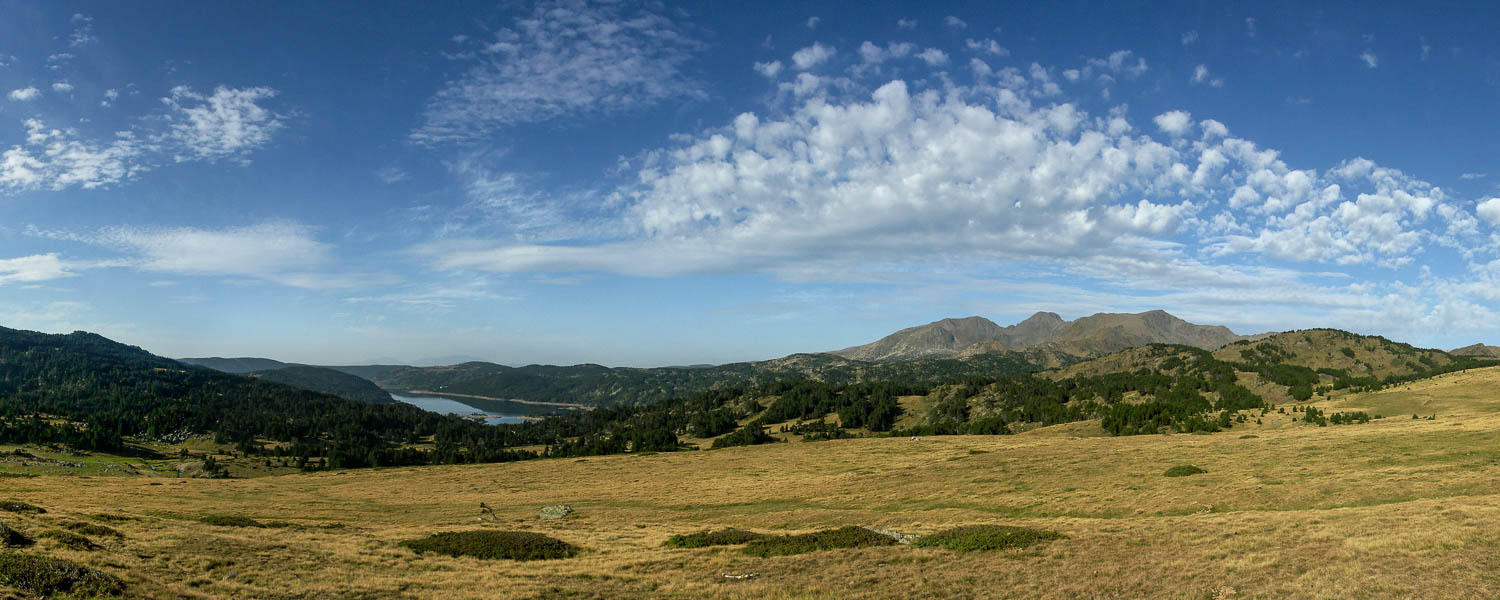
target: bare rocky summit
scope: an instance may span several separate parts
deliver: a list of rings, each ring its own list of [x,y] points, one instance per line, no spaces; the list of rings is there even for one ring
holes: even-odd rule
[[[1472,345],[1447,351],[1451,354],[1459,356],[1489,357],[1494,358],[1500,358],[1500,346],[1493,346],[1480,343],[1477,343]]]

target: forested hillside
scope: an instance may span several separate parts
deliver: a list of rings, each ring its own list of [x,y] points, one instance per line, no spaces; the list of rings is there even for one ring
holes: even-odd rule
[[[811,380],[839,386],[878,381],[904,381],[934,383],[970,376],[998,376],[1034,371],[1078,360],[1043,350],[986,353],[962,358],[938,358],[889,363],[857,361],[826,354],[797,354],[769,361],[737,363],[704,368],[671,367],[653,368],[612,368],[591,364],[568,366],[533,365],[519,368],[479,362],[437,367],[404,367],[375,376],[375,380],[383,389],[404,391],[419,390],[521,400],[576,403],[595,406],[647,403],[714,390],[757,387],[780,381]]]
[[[292,365],[274,369],[247,373],[248,376],[274,382],[281,383],[308,390],[330,394],[346,399],[372,403],[391,403],[395,401],[390,394],[367,379],[329,368],[300,365]]]
[[[505,450],[507,431],[401,404],[370,404],[313,392],[278,383],[186,365],[89,333],[54,335],[0,328],[0,442],[60,443],[96,450],[122,450],[128,437],[163,439],[204,432],[247,453],[269,453],[282,456],[322,457],[334,465],[397,464],[510,460],[526,455]],[[431,437],[432,451],[401,448],[405,444]],[[284,443],[267,447],[266,441]]]

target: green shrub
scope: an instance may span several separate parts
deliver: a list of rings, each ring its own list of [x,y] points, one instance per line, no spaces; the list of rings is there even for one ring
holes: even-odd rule
[[[96,550],[101,547],[85,536],[73,532],[57,529],[40,532],[37,537],[53,539],[68,548],[75,550],[86,551]]]
[[[119,538],[124,538],[125,536],[115,529],[101,525],[84,522],[74,522],[66,525],[66,529],[85,535],[96,536],[104,535]]]
[[[125,584],[115,576],[62,559],[15,552],[0,552],[0,583],[34,595],[46,597],[59,593],[68,593],[75,597],[117,596],[123,593]]]
[[[896,542],[892,537],[853,525],[840,528],[796,535],[770,536],[751,541],[744,547],[743,552],[752,556],[765,557],[793,555],[832,549],[894,545]]]
[[[476,530],[472,531],[438,533],[424,538],[405,541],[399,544],[420,553],[436,553],[451,556],[469,556],[482,559],[539,560],[568,558],[577,555],[579,548],[571,544],[537,533]]]
[[[33,545],[34,541],[22,531],[15,529],[4,524],[0,524],[0,546],[13,547],[21,547]]]
[[[912,544],[921,547],[938,547],[957,552],[1001,550],[1005,549],[1026,547],[1046,540],[1065,539],[1064,535],[1051,531],[1023,527],[992,525],[972,525],[947,530],[919,538]]]
[[[664,546],[678,548],[696,548],[714,546],[743,544],[767,537],[767,535],[738,529],[727,528],[719,531],[711,531],[707,530],[695,533],[683,535],[675,535],[668,539]]]
[[[42,514],[48,512],[44,509],[27,503],[16,501],[5,501],[0,503],[0,510],[17,513],[23,513]]]
[[[203,523],[215,526],[232,527],[264,528],[266,525],[249,517],[233,515],[207,515],[198,519]]]
[[[1207,472],[1206,470],[1192,465],[1176,465],[1166,470],[1164,475],[1168,477],[1178,477],[1195,475]]]

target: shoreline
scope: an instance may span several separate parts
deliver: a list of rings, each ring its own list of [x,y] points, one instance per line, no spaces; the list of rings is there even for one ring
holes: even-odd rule
[[[571,403],[538,401],[492,397],[477,395],[412,389],[414,390],[386,390],[398,394],[403,393],[444,397],[468,398],[501,402],[511,402],[530,405],[545,406],[552,406],[568,408],[589,409],[586,405]]]

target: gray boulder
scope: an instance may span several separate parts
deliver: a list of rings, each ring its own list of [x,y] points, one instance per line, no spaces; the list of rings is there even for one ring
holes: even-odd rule
[[[543,520],[557,520],[565,518],[575,512],[571,507],[563,504],[544,506],[540,510],[539,517]]]

